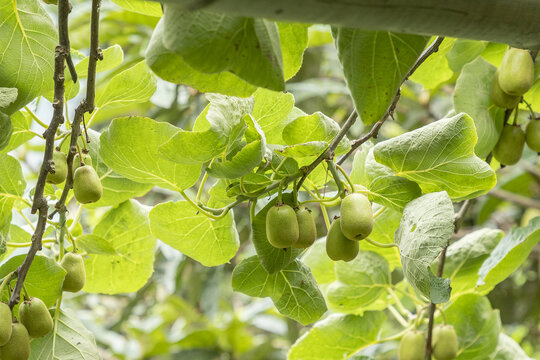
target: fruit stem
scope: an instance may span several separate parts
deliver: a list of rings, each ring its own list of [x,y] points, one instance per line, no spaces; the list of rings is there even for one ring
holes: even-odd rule
[[[284,164],[287,159],[285,156],[282,161],[279,164],[274,170],[274,173],[271,175],[270,180],[274,180],[275,178],[275,177],[280,169]]]
[[[337,171],[335,163],[331,160],[326,160],[327,165],[330,172],[330,173],[334,179],[338,189],[338,193],[340,194],[341,198],[345,198],[345,192],[343,184],[341,180]]]
[[[299,206],[298,199],[298,190],[296,184],[297,184],[297,180],[295,178],[293,186],[293,205],[294,207],[298,207]]]
[[[375,246],[382,248],[387,248],[398,247],[398,245],[394,243],[388,244],[378,243],[380,242],[375,241],[368,237],[363,240],[365,240],[369,243]]]
[[[0,293],[1,295],[6,285],[14,279],[17,278],[17,274],[15,272],[11,272],[5,277],[0,285]]]
[[[43,122],[36,116],[34,112],[31,111],[28,107],[29,106],[25,106],[24,108],[32,118],[37,123],[41,126],[46,129],[48,128],[48,125]]]
[[[414,326],[410,326],[408,327],[402,331],[390,337],[380,339],[375,342],[376,344],[380,343],[384,343],[401,339],[406,333],[414,329]]]
[[[389,311],[393,316],[402,326],[406,328],[409,327],[409,324],[402,316],[392,305],[388,305],[388,307],[387,307]]]
[[[513,124],[511,125],[517,126],[517,121],[519,109],[519,105],[517,105],[514,110]]]
[[[441,306],[437,306],[437,310],[438,310],[442,317],[444,325],[445,324],[447,324],[447,321],[444,311]]]
[[[523,103],[525,103],[525,104],[529,110],[531,116],[531,120],[535,120],[536,119],[536,115],[530,103],[529,103],[524,99],[522,99]]]
[[[353,193],[356,192],[355,186],[348,174],[345,171],[340,165],[336,164],[336,168],[341,172],[346,179]]]
[[[282,198],[282,193],[285,187],[286,190],[286,186],[287,178],[286,178],[281,181],[280,182],[278,188],[277,204],[281,204],[283,203]]]
[[[397,306],[399,311],[403,314],[404,314],[409,318],[413,317],[412,316],[412,313],[406,309],[401,301],[397,295],[390,286],[385,288],[387,290],[388,294],[392,297],[395,302]]]
[[[209,176],[208,172],[206,170],[205,173],[203,177],[199,186],[199,187],[196,198],[196,202],[200,204],[201,201],[200,201],[204,187]],[[212,161],[209,163],[208,168],[212,165],[213,161],[213,158]]]
[[[380,215],[387,209],[386,206],[383,206],[375,212],[373,216],[374,220],[375,219]]]
[[[23,286],[24,299],[30,299],[30,296],[28,292],[24,283],[23,284],[22,288]]]

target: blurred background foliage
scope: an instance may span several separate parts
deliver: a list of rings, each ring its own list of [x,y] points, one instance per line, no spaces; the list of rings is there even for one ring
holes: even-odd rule
[[[244,258],[255,254],[249,238],[249,211],[245,204],[235,209],[235,218],[241,241],[241,249],[230,265],[207,268],[161,243],[157,251],[155,271],[150,281],[138,293],[112,296],[79,293],[67,298],[66,305],[76,311],[85,324],[95,335],[104,359],[261,360],[285,359],[288,348],[306,329],[299,324],[280,315],[269,299],[257,299],[233,292],[230,284],[232,268]],[[446,39],[441,49],[447,60],[446,64],[427,62],[421,71],[405,84],[393,121],[387,121],[381,130],[378,140],[384,140],[422,126],[442,117],[453,108],[453,93],[456,80],[463,64],[452,64],[451,52],[459,46],[466,51],[481,52],[484,59],[496,63],[507,46],[473,41]],[[309,46],[304,55],[303,66],[296,76],[287,83],[287,90],[294,95],[297,106],[308,113],[320,111],[341,123],[353,109],[328,26],[313,25],[309,29]],[[517,341],[531,357],[540,359],[540,248],[537,244],[527,262],[509,278],[497,286],[489,295],[493,307],[500,309],[505,332]],[[189,130],[206,104],[204,95],[191,88],[158,80],[157,91],[149,102],[106,109],[93,121],[92,126],[96,131],[104,127],[116,116],[142,115]],[[119,44],[125,53],[122,64],[107,72],[99,74],[97,89],[103,88],[111,77],[142,60],[158,17],[131,12],[109,0],[103,3],[100,35],[102,49]],[[531,218],[540,214],[539,210],[520,206],[491,196],[485,196],[476,201],[457,237],[461,237],[481,225],[507,231],[514,225],[525,225]],[[527,149],[520,164],[498,171],[498,187],[519,195],[538,199],[540,194],[540,169],[537,164],[537,155]],[[90,14],[90,0],[72,0],[73,10],[70,16],[70,35],[72,47],[81,51],[74,54],[76,61],[87,55]],[[32,141],[26,146],[18,148],[14,155],[27,163],[25,178],[31,179],[39,165],[41,147]],[[144,204],[150,205],[176,198],[170,191],[155,189],[139,200]],[[42,119],[49,119],[51,106],[44,98],[28,106]],[[92,227],[106,209],[95,209],[84,218],[85,226]],[[364,130],[360,121],[351,130],[351,139],[360,136]],[[81,93],[67,104],[70,117],[81,98]],[[54,19],[56,6],[45,5]],[[319,235],[327,233],[321,222]],[[25,223],[15,217],[14,222]]]

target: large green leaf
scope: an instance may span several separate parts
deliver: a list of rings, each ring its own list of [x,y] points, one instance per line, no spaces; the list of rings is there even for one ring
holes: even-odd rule
[[[335,271],[337,280],[330,285],[327,290],[327,298],[331,309],[338,312],[347,313],[363,313],[367,307],[376,301],[382,294],[386,294],[385,287],[390,285],[390,271],[388,263],[382,256],[374,252],[361,250],[355,259],[349,262],[344,262],[340,261],[335,263]]]
[[[450,67],[456,74],[462,71],[463,66],[475,60],[486,48],[488,43],[484,41],[480,41],[465,39],[457,39],[454,44],[452,48],[446,55],[447,60]]]
[[[494,353],[491,354],[490,360],[534,360],[529,357],[516,341],[504,333],[500,333],[499,335],[497,347]]]
[[[429,56],[412,75],[410,79],[423,85],[424,89],[434,89],[452,77],[454,73],[450,67],[447,55],[454,46],[456,39],[450,38],[445,38],[439,47],[439,50],[435,53]]]
[[[218,220],[213,220],[206,216],[197,212],[187,201],[161,203],[150,211],[150,221],[152,233],[162,241],[206,266],[217,266],[227,262],[237,253],[239,246],[239,242],[232,211],[223,218]]]
[[[161,17],[163,13],[160,4],[156,2],[143,0],[113,0],[114,3],[127,10],[137,13],[149,16]]]
[[[372,124],[379,120],[384,115],[409,71],[423,50],[428,40],[426,36],[410,35],[379,31],[370,31],[341,27],[335,27],[333,33],[338,54],[343,67],[344,74],[358,113],[365,124]]]
[[[527,258],[532,250],[540,241],[540,217],[536,217],[530,221],[528,225],[520,228],[516,227],[511,229],[509,233],[500,241],[487,259],[483,263],[478,272],[478,276],[477,285],[479,290],[489,290],[512,274]]]
[[[108,81],[106,86],[100,89],[96,94],[96,106],[102,108],[109,106],[125,106],[145,102],[149,100],[156,90],[157,80],[144,61],[140,61],[131,67],[117,74]]]
[[[244,120],[244,116],[253,110],[253,100],[212,94],[206,96],[211,104],[199,116],[192,131],[186,131],[180,130],[160,147],[160,151],[163,156],[172,161],[185,164],[199,164],[210,160],[217,156],[230,151],[238,145],[247,126]]]
[[[301,258],[302,262],[309,267],[315,279],[319,285],[328,284],[334,282],[337,278],[335,272],[335,262],[329,258],[326,252],[326,243],[324,239],[316,241],[311,247],[310,246]]]
[[[0,154],[0,255],[6,251],[6,243],[11,221],[12,213],[12,208],[15,201],[15,197],[23,195],[26,185],[23,175],[20,163],[14,158],[4,154]]]
[[[282,66],[282,58],[277,25],[267,20],[247,18],[221,14],[202,10],[194,12],[188,12],[171,3],[165,5],[164,18],[164,34],[162,40],[166,48],[179,54],[188,65],[197,70],[204,73],[216,73],[224,71],[230,71],[251,84],[278,91],[284,90],[284,76]]]
[[[271,274],[264,269],[256,255],[242,261],[233,271],[232,284],[234,290],[255,297],[270,297],[281,314],[291,318],[305,325],[315,322],[326,312],[326,304],[314,278],[308,268],[298,260],[294,261],[277,273]]]
[[[77,316],[72,310],[60,310],[56,329],[45,336],[40,338],[33,339],[31,343],[31,351],[30,360],[73,360],[77,359],[86,360],[98,360],[102,359],[93,335],[90,331],[86,329]],[[55,309],[53,309],[50,314],[54,316]]]
[[[136,182],[154,185],[173,190],[181,191],[194,185],[200,175],[201,165],[178,164],[163,158],[159,153],[158,148],[175,134],[178,129],[167,123],[160,123],[148,118],[134,117],[115,118],[110,124],[108,128],[104,130],[100,137],[100,154],[106,165],[117,173]]]
[[[114,250],[115,255],[101,254],[90,254],[85,260],[87,279],[84,290],[88,292],[111,294],[123,293],[136,291],[142,287],[150,277],[153,271],[154,256],[156,241],[151,234],[150,229],[147,210],[134,199],[123,203],[108,211],[94,228],[93,233],[107,241]]]
[[[496,348],[501,325],[498,310],[492,310],[489,300],[485,297],[472,294],[467,294],[459,297],[448,307],[444,311],[447,323],[454,326],[458,337],[459,350],[456,360],[485,360]]]
[[[7,147],[10,141],[12,134],[13,130],[13,126],[11,120],[9,116],[1,112],[0,113],[0,150],[1,150]]]
[[[452,200],[457,201],[477,197],[485,193],[496,185],[496,175],[489,165],[477,157],[474,153],[474,149],[477,139],[473,120],[467,115],[462,113],[453,117],[442,119],[431,124],[380,143],[374,147],[374,156],[377,162],[389,167],[398,175],[418,183],[424,193],[440,191],[446,191]]]
[[[439,255],[451,238],[454,228],[454,210],[451,200],[445,192],[427,194],[410,202],[404,209],[400,226],[395,234],[396,243],[399,247],[404,275],[412,286],[424,297],[435,303],[443,303],[448,301],[450,294],[450,280],[437,277],[431,272],[430,267],[432,263]]]
[[[280,42],[283,61],[283,69],[285,80],[288,80],[296,74],[302,65],[303,58],[303,54],[308,45],[308,29],[309,25],[297,23],[286,23],[280,22],[278,25]]]
[[[62,286],[66,272],[54,259],[44,256],[36,255],[29,269],[24,285],[30,296],[40,298],[48,307],[53,306],[58,298],[62,293]],[[24,261],[26,254],[15,256],[7,260],[0,269],[0,278],[3,278],[10,273],[18,268]]]
[[[446,254],[446,258],[443,276],[450,278],[452,287],[452,296],[455,297],[464,292],[469,292],[474,290],[478,277],[478,271],[484,261],[491,253],[504,234],[501,230],[489,229],[485,228],[468,234],[458,241],[451,244],[448,248]]]
[[[276,92],[261,88],[259,88],[254,94],[254,106],[252,115],[257,122],[261,127],[267,139],[268,143],[273,144],[285,144],[281,138],[283,129],[288,122],[288,117],[294,107],[294,96],[290,93]]]
[[[6,153],[16,148],[31,139],[35,136],[35,132],[30,131],[32,120],[31,116],[25,111],[20,110],[11,115],[11,123],[13,126],[13,131],[10,139],[7,145],[0,153]]]
[[[386,244],[390,244],[394,243],[394,235],[400,224],[401,217],[401,213],[391,208],[385,208],[375,219],[373,229],[369,237],[371,239],[379,243]],[[391,270],[402,265],[401,264],[399,249],[396,247],[385,248],[376,246],[364,241],[360,241],[360,249],[375,252],[383,256],[388,263]]]
[[[292,248],[280,249],[276,248],[269,243],[266,234],[266,215],[270,208],[275,206],[277,197],[275,197],[270,200],[268,204],[256,214],[254,218],[251,219],[251,239],[254,245],[260,261],[264,269],[271,274],[275,273],[284,268],[290,263],[302,252],[300,249]],[[289,192],[283,195],[283,202],[290,205],[292,204],[292,196]]]
[[[188,85],[204,93],[211,92],[240,97],[248,97],[256,90],[256,86],[252,85],[231,72],[225,71],[214,73],[205,73],[196,70],[185,62],[181,56],[165,47],[163,38],[165,30],[164,25],[164,19],[162,18],[155,28],[146,51],[146,61],[148,65],[156,75],[169,82]]]
[[[356,353],[366,347],[375,343],[381,327],[386,319],[383,312],[366,312],[363,316],[353,315],[331,315],[327,318],[315,324],[310,330],[297,340],[290,350],[287,360],[335,360],[352,359]]]
[[[475,152],[480,158],[485,158],[493,148],[497,142],[502,129],[504,114],[504,110],[496,106],[492,103],[490,95],[492,82],[496,72],[496,68],[483,59],[479,58],[474,61],[464,66],[456,84],[454,96],[454,107],[457,112],[464,112],[468,114],[473,118],[478,138],[478,142],[475,147]]]
[[[18,88],[18,99],[7,107],[5,111],[8,115],[14,112],[45,92],[53,86],[53,80],[54,50],[57,43],[57,35],[55,25],[38,0],[0,0],[0,55],[0,83],[3,87]]]

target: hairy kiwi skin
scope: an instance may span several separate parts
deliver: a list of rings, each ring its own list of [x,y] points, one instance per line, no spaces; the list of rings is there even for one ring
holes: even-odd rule
[[[344,198],[341,203],[340,212],[341,210],[341,229],[344,235],[351,240],[361,240],[367,237],[372,232],[373,226],[373,214],[371,204],[365,195],[358,193],[352,193]]]
[[[84,286],[86,278],[86,274],[84,265],[84,261],[81,255],[73,253],[67,253],[64,257],[61,262],[61,266],[66,270],[66,274],[63,285],[63,290],[69,292],[77,292],[81,290]]]
[[[46,182],[48,183],[55,184],[59,184],[65,181],[67,176],[67,163],[66,156],[62,151],[55,150],[53,153],[53,158],[55,170],[54,174],[48,172]]]
[[[433,353],[434,357],[438,360],[451,360],[456,358],[458,351],[458,338],[453,326],[449,325],[439,325],[434,328],[433,333]]]
[[[498,73],[496,73],[492,84],[490,96],[493,103],[497,106],[506,109],[512,109],[516,107],[520,100],[521,96],[516,96],[510,95],[504,92],[500,87],[498,80]]]
[[[499,84],[502,90],[509,95],[520,96],[527,92],[534,83],[534,63],[531,56],[527,50],[511,48],[504,55],[498,71],[498,78]]]
[[[425,357],[426,341],[422,332],[415,330],[413,330],[406,333],[402,338],[400,342],[399,351],[399,360],[424,360]]]
[[[296,216],[298,224],[299,230],[299,237],[297,241],[293,243],[293,247],[298,248],[307,248],[315,242],[317,234],[316,227],[313,217],[310,210],[306,208],[296,210]]]
[[[12,334],[10,340],[4,345],[0,347],[0,360],[27,360],[30,355],[30,338],[27,330],[22,324],[18,323],[12,323]]]
[[[273,247],[280,248],[286,248],[290,247],[295,243],[296,243],[299,237],[299,228],[296,214],[293,208],[286,204],[282,204],[270,208],[266,216],[266,232],[268,240]]]
[[[531,120],[528,124],[526,130],[526,142],[528,146],[531,150],[535,151],[540,154],[540,120]]]
[[[0,302],[0,346],[6,344],[9,340],[11,336],[12,328],[12,314],[11,310],[7,304]]]
[[[74,158],[73,161],[73,174],[81,165],[81,159],[78,153],[77,153]],[[82,163],[89,166],[92,166],[92,160],[89,154],[87,153],[82,153]]]
[[[19,317],[20,321],[26,328],[30,336],[34,338],[38,338],[46,335],[53,329],[53,320],[46,306],[42,300],[38,298],[31,298],[28,300],[24,301],[19,308]]]
[[[514,165],[520,160],[525,142],[525,135],[522,129],[518,126],[506,124],[503,128],[499,139],[493,151],[494,156],[502,165]]]
[[[326,251],[331,260],[337,261],[342,260],[347,262],[352,260],[358,255],[359,249],[359,243],[360,242],[348,239],[342,232],[341,227],[341,219],[337,217],[331,225],[326,238]]]
[[[101,182],[97,173],[93,167],[88,165],[81,166],[75,171],[73,183],[73,189],[75,197],[79,202],[83,204],[90,203],[98,201],[101,197],[103,192],[103,188]]]

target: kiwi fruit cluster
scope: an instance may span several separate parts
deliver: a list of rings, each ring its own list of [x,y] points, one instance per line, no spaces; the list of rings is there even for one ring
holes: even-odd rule
[[[528,51],[514,48],[510,48],[506,52],[503,57],[501,64],[494,77],[491,89],[491,100],[497,106],[506,109],[513,109],[517,107],[523,95],[530,89],[534,82],[534,61]],[[498,141],[493,151],[494,157],[503,165],[514,165],[520,160],[525,143],[534,151],[540,152],[540,121],[532,118],[527,127],[525,133],[518,124],[505,124],[502,130]]]
[[[312,245],[316,239],[316,226],[310,210],[306,208],[302,208],[293,209],[290,205],[277,203],[276,205],[270,208],[266,216],[266,233],[269,243],[276,248],[286,248],[290,247],[301,248],[306,248]]]
[[[458,338],[454,328],[452,325],[436,325],[433,330],[432,353],[433,357],[437,360],[452,360],[457,357],[459,348]],[[417,330],[409,330],[401,339],[398,352],[399,352],[399,360],[425,360],[426,340],[423,333]]]

